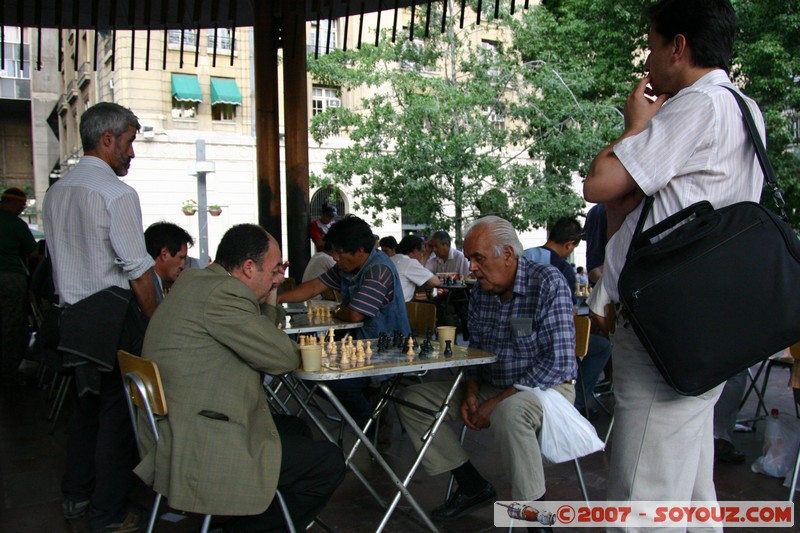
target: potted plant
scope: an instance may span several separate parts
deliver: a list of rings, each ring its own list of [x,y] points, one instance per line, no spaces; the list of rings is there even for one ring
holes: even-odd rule
[[[186,216],[192,216],[196,213],[197,209],[197,205],[196,201],[192,199],[188,199],[182,204],[181,209]]]
[[[218,216],[220,215],[222,211],[222,207],[220,205],[216,204],[210,204],[208,207],[208,212],[213,216]]]

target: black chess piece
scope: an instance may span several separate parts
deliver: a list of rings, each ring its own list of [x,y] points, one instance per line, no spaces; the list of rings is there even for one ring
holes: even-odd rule
[[[443,355],[446,357],[452,357],[453,353],[451,343],[452,341],[448,339],[447,341],[446,339],[446,345],[445,350]]]

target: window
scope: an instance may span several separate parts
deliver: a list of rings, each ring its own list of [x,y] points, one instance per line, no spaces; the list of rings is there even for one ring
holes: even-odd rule
[[[183,41],[184,47],[191,46],[195,46],[197,42],[197,30],[191,29],[183,29]],[[181,30],[168,30],[168,44],[180,46],[181,42]]]
[[[232,104],[221,103],[223,104],[212,104],[212,120],[219,121],[231,121],[235,120],[236,116],[236,111],[237,105]]]
[[[499,49],[499,44],[497,41],[485,40],[481,40],[481,49],[483,53],[484,60],[491,65],[496,63],[498,61]],[[491,66],[487,69],[487,73],[491,76],[496,76],[500,73],[498,69]]]
[[[338,95],[340,90],[333,88],[329,88],[314,86],[312,90],[312,117],[325,111],[329,108],[336,108],[341,107],[341,101]]]
[[[191,119],[196,118],[198,110],[198,102],[190,101],[180,101],[173,97],[172,102],[172,117],[178,119]]]
[[[428,74],[434,74],[438,73],[435,54],[431,54],[427,49],[424,41],[415,35],[413,41],[409,40],[410,34],[410,28],[404,25],[403,30],[406,35],[406,41],[403,42],[402,53],[400,64],[401,68],[408,70],[413,70]]]
[[[216,46],[217,50],[231,50],[234,44],[233,33],[231,29],[227,28],[220,28],[215,31],[213,28],[208,30],[208,48],[213,50],[214,46],[215,33],[216,35]]]
[[[210,86],[212,110],[212,119],[218,121],[233,121],[236,117],[236,107],[242,104],[242,96],[235,79],[231,78],[225,78],[211,77],[210,82]]]
[[[178,119],[194,119],[197,115],[198,107],[203,98],[199,83],[196,75],[173,73],[171,74],[172,84],[172,117]]]
[[[320,20],[318,27],[316,22],[312,22],[310,37],[307,47],[308,54],[325,55],[336,49],[336,33],[335,22],[330,20]]]
[[[20,48],[21,30],[17,27],[4,26],[4,41],[2,44],[4,48],[4,64],[0,65],[0,78],[5,78],[30,79],[30,68],[29,43],[24,43],[22,51]],[[22,57],[19,56],[21,51]]]
[[[494,129],[499,130],[505,130],[505,118],[504,114],[497,112],[493,110],[489,110],[488,115],[490,124]]]

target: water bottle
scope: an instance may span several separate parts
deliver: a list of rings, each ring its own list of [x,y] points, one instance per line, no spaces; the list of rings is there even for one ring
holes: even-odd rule
[[[765,437],[763,448],[765,454],[774,443],[781,440],[780,435],[779,411],[777,408],[773,408],[766,422]]]

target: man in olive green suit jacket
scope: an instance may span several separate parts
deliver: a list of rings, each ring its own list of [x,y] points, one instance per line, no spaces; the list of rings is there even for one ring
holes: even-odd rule
[[[278,503],[271,505],[277,486],[282,492],[298,529],[303,529],[317,515],[342,479],[344,468],[341,450],[331,443],[311,440],[307,426],[294,417],[271,416],[262,385],[262,373],[283,374],[300,366],[298,345],[275,326],[284,319],[284,312],[276,306],[276,289],[283,280],[285,268],[277,242],[259,226],[244,224],[230,228],[220,243],[215,263],[205,269],[187,270],[179,278],[152,318],[144,340],[143,357],[158,363],[169,412],[167,418],[158,422],[160,439],[157,445],[143,436],[145,456],[134,472],[168,499],[172,508],[199,513],[242,517],[225,523],[233,531],[260,530],[281,525]]]

